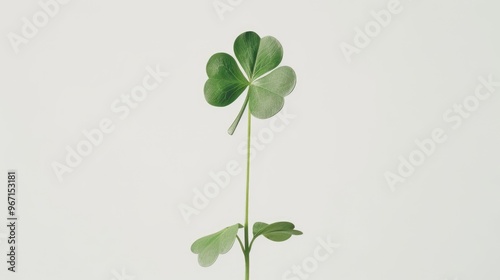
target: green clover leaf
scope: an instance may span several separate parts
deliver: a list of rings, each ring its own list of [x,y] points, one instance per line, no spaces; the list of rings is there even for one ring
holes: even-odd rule
[[[227,106],[232,103],[248,88],[248,92],[242,107],[235,120],[228,130],[228,134],[233,134],[247,106],[253,116],[262,119],[267,119],[278,113],[284,107],[284,97],[292,92],[296,83],[296,75],[293,69],[287,66],[278,67],[283,57],[283,49],[278,40],[270,36],[261,38],[255,32],[249,31],[238,36],[234,43],[234,53],[246,76],[241,71],[235,59],[227,53],[216,53],[209,59],[206,69],[208,77],[204,87],[205,98],[210,105],[221,107]]]

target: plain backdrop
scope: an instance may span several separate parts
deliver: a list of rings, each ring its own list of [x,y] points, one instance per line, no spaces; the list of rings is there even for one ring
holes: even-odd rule
[[[42,10],[38,0],[0,2],[0,171],[5,182],[7,169],[18,170],[18,273],[7,272],[6,182],[1,183],[0,222],[0,279],[107,279],[243,279],[243,257],[237,245],[208,269],[199,266],[189,247],[198,238],[244,220],[244,171],[230,178],[230,184],[209,200],[208,205],[186,221],[178,207],[193,205],[195,194],[213,180],[209,173],[223,171],[232,160],[244,168],[244,155],[239,151],[245,139],[246,124],[244,120],[232,137],[225,133],[241,106],[242,98],[224,109],[208,106],[203,95],[206,62],[215,52],[232,52],[233,39],[246,30],[276,37],[284,47],[283,65],[294,67],[298,77],[296,89],[285,99],[286,125],[279,119],[253,120],[253,131],[261,146],[252,162],[250,222],[292,221],[305,234],[280,244],[259,238],[252,253],[252,279],[278,279],[411,280],[435,280],[500,279],[500,148],[500,88],[475,105],[474,94],[482,77],[500,81],[499,2],[483,0],[400,0],[400,10],[378,31],[373,15],[393,4],[390,0],[170,1],[73,0],[62,6],[32,38],[25,38],[16,51],[11,42],[13,32],[21,37],[23,26]],[[95,130],[103,119],[111,119],[115,129],[59,181],[53,169],[54,161],[64,165],[68,147],[75,149],[85,138],[83,131]],[[430,138],[435,128],[443,130],[447,140],[439,144],[408,177],[391,188],[385,177],[388,171],[397,174],[402,157],[407,159],[418,148],[414,141]],[[148,76],[147,67],[170,73],[168,77],[123,118],[110,108]],[[354,46],[368,24],[371,29],[370,41],[347,58],[340,46]],[[324,262],[313,259],[321,239],[337,244]],[[465,100],[472,109],[455,129],[458,113],[447,112]],[[283,275],[295,265],[309,271],[303,276]],[[220,17],[213,4],[230,8]],[[454,123],[443,119],[446,112],[456,117]]]

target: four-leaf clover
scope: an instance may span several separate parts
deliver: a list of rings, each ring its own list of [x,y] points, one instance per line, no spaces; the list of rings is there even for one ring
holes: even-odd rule
[[[246,74],[246,78],[242,72],[235,59],[227,53],[216,53],[209,59],[206,69],[208,77],[204,87],[205,98],[210,105],[221,107],[226,106],[232,103],[248,88],[248,92],[240,112],[228,130],[228,134],[233,134],[247,106],[253,116],[262,119],[267,119],[278,113],[284,107],[284,97],[292,92],[296,83],[296,75],[293,69],[287,66],[278,67],[283,57],[283,49],[278,40],[270,36],[261,38],[254,32],[249,31],[238,36],[234,43],[234,52],[239,63]]]

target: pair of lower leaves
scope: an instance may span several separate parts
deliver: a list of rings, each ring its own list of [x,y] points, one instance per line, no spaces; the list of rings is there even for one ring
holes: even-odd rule
[[[201,266],[206,267],[211,266],[217,259],[219,255],[227,253],[233,246],[233,245],[238,237],[242,250],[244,250],[243,245],[237,234],[239,229],[244,227],[240,224],[235,224],[213,234],[201,238],[197,240],[192,244],[191,249],[193,253],[198,254],[198,261]],[[248,250],[250,249],[255,239],[261,235],[272,241],[279,242],[287,240],[293,235],[301,235],[302,231],[295,230],[294,224],[287,222],[279,222],[268,224],[260,222],[256,222],[253,227],[253,237],[250,243]]]

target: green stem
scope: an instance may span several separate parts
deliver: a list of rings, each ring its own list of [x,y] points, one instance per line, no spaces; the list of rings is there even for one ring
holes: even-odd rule
[[[228,134],[233,135],[234,132],[239,123],[244,112],[247,106],[249,99],[249,94],[247,94],[247,95],[241,109],[240,110],[237,116],[231,125],[228,130]]]
[[[243,253],[245,254],[245,249],[243,244],[239,236],[237,235],[236,237],[238,241],[240,246]]]
[[[248,215],[249,211],[249,193],[250,171],[250,155],[251,133],[251,113],[248,108],[248,119],[247,142],[247,158],[246,181],[246,192],[245,215],[244,233],[245,243],[245,253],[244,251],[245,259],[245,280],[249,280],[250,266],[250,258],[249,235]]]
[[[249,280],[249,273],[250,267],[249,252],[245,255],[245,280]]]

